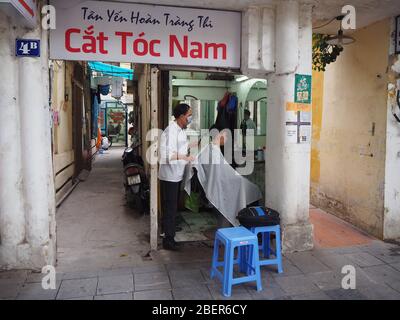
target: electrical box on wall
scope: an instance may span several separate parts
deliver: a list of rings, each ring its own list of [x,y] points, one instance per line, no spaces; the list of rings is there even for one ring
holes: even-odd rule
[[[111,96],[114,98],[119,99],[122,97],[123,93],[123,79],[121,78],[113,78],[111,83],[112,89]]]

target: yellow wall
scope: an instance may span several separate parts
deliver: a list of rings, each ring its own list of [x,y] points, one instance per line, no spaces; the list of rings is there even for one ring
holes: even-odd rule
[[[314,73],[313,132],[311,176],[311,199],[312,203],[350,222],[373,235],[383,238],[383,201],[387,91],[387,75],[390,26],[390,20],[385,20],[356,31],[353,35],[357,42],[346,47],[336,62],[328,66],[324,75]]]
[[[52,93],[52,108],[59,111],[59,124],[53,126],[53,133],[54,153],[59,154],[73,150],[72,149],[72,105],[71,100],[72,98],[71,91],[72,93],[71,84],[73,65],[67,62],[67,66],[65,68],[65,62],[59,61],[54,61],[53,66],[54,74],[53,72]],[[68,100],[65,102],[65,93],[68,93]]]
[[[320,179],[320,157],[319,144],[321,133],[322,122],[323,106],[323,96],[324,74],[323,72],[313,71],[312,76],[312,103],[313,107],[312,111],[312,122],[313,126],[312,133],[312,140],[311,159],[312,163],[311,168],[311,185],[319,183]]]
[[[72,86],[71,82],[73,69],[73,62],[53,61],[52,93],[51,98],[52,109],[59,111],[59,125],[53,124],[53,159],[54,175],[56,194],[56,201],[58,202],[72,184],[71,178],[74,173],[74,159],[72,127]],[[64,96],[68,94],[68,99]]]

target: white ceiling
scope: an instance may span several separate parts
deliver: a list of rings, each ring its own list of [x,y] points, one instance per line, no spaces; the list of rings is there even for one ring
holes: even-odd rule
[[[400,0],[321,0],[314,0],[315,4],[313,16],[314,20],[314,27],[321,25],[328,21],[332,18],[341,14],[341,9],[344,5],[349,4],[353,5],[356,9],[356,16],[357,29],[362,28],[371,24],[393,16],[400,15]],[[323,33],[331,33],[339,29],[339,21],[331,22],[328,27],[314,30]]]

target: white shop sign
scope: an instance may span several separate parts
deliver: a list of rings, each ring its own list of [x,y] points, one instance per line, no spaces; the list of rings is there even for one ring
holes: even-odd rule
[[[57,15],[56,22],[56,29],[50,32],[50,59],[128,62],[139,63],[202,66],[232,68],[240,68],[241,32],[241,13],[237,12],[138,4],[88,1],[73,5],[69,1],[61,0],[55,0],[50,3],[55,6]]]

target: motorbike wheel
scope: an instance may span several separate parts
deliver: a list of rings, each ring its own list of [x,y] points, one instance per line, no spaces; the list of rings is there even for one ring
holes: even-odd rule
[[[141,213],[143,212],[143,208],[142,201],[139,195],[132,192],[133,191],[129,188],[127,191],[126,196],[128,207],[135,210],[139,213]]]

